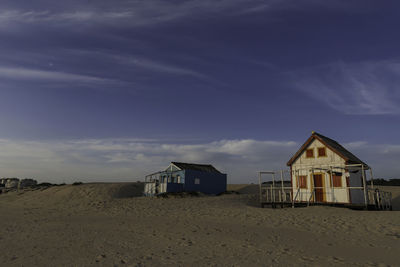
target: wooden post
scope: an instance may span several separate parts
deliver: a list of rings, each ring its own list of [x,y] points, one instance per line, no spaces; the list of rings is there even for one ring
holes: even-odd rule
[[[272,177],[273,178],[272,185],[272,191],[273,201],[275,204],[275,172],[273,172]]]
[[[260,205],[262,202],[262,189],[261,176],[261,172],[259,172],[259,193]]]
[[[299,171],[297,168],[295,173],[296,185],[296,194],[292,197],[294,197],[294,201],[297,197],[300,197],[299,186]]]
[[[316,202],[315,195],[315,191],[314,176],[314,168],[312,168],[311,179],[310,186],[312,181],[312,190],[311,194],[313,195],[313,199],[314,203]]]
[[[281,170],[281,193],[282,203],[283,201],[283,197],[284,189],[283,174],[283,170]]]
[[[371,183],[371,187],[373,190],[374,186],[373,179],[373,175],[372,168],[370,168]]]
[[[336,200],[334,192],[333,176],[333,170],[331,165],[330,168],[330,175],[331,185],[332,201],[335,202],[336,202]]]
[[[272,190],[272,185],[270,185],[270,201],[272,206],[273,200],[273,196],[272,198],[273,194],[273,190],[272,192],[273,188]]]
[[[294,185],[298,184],[297,183],[297,170],[295,169],[293,169],[291,174],[292,176],[292,197],[291,195],[292,199],[292,208],[296,207],[295,206],[295,197],[298,195],[296,194],[295,196],[294,191]],[[296,183],[293,183],[293,176],[295,180],[296,178]],[[297,186],[296,189],[297,191]]]
[[[299,170],[296,169],[296,183],[298,189],[299,187]]]
[[[365,175],[364,166],[365,165],[361,164],[362,176],[363,184],[364,198],[366,210],[368,207],[367,192],[366,182]]]

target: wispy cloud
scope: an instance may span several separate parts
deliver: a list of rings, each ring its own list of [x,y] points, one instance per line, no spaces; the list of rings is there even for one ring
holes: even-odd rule
[[[127,26],[140,26],[157,24],[195,15],[207,13],[216,13],[233,9],[244,5],[251,7],[254,5],[259,6],[259,2],[266,2],[259,0],[223,0],[219,1],[205,0],[200,0],[178,1],[172,2],[157,0],[150,0],[146,1],[131,1],[121,3],[117,6],[104,1],[95,6],[81,5],[81,10],[71,8],[75,5],[70,5],[65,4],[65,10],[61,11],[57,10],[4,10],[0,12],[0,21],[2,25],[14,23],[40,23],[44,22],[67,23],[112,23],[125,21]]]
[[[286,78],[289,78],[292,87],[296,88],[313,98],[326,105],[340,112],[347,114],[399,114],[400,112],[400,77],[400,62],[396,61],[379,61],[375,62],[369,61],[368,62],[352,63],[338,62],[306,69],[294,71],[288,74]]]
[[[199,81],[214,83],[219,83],[214,78],[186,66],[185,62],[174,63],[151,59],[144,56],[132,54],[118,54],[111,51],[96,51],[65,49],[55,49],[45,53],[24,53],[11,57],[6,54],[0,56],[4,63],[0,67],[0,83],[1,87],[18,87],[22,88],[33,87],[29,82],[40,83],[48,87],[82,86],[99,90],[105,90],[109,91],[120,89],[127,91],[139,90],[148,87],[145,83],[147,77],[157,75],[160,79],[171,76],[176,77],[180,76],[188,78],[194,78]],[[91,69],[80,63],[83,62],[93,62]],[[122,71],[113,71],[117,69]]]
[[[120,27],[139,27],[144,26],[157,25],[185,18],[193,18],[200,17],[204,18],[220,16],[238,16],[264,12],[270,13],[277,10],[287,9],[312,10],[310,7],[326,8],[349,11],[350,9],[356,12],[365,8],[360,6],[358,1],[330,0],[321,1],[311,0],[298,1],[292,0],[187,0],[169,1],[157,0],[135,1],[119,1],[117,4],[111,1],[103,0],[92,2],[72,1],[68,1],[54,5],[53,1],[50,0],[41,2],[41,6],[35,9],[35,4],[30,5],[31,9],[12,8],[8,7],[1,8],[0,15],[0,28],[6,29],[16,24],[51,23],[52,26],[66,24],[94,25],[101,24],[114,25]],[[47,9],[43,9],[44,5]]]
[[[136,66],[153,71],[164,73],[174,74],[181,75],[186,75],[195,77],[203,79],[205,78],[208,79],[209,77],[199,72],[190,69],[179,67],[173,65],[146,59],[142,58],[135,58],[133,59],[129,59],[130,63],[134,64]]]
[[[111,80],[99,77],[84,75],[62,72],[44,70],[23,68],[7,67],[0,67],[0,77],[4,79],[19,80],[42,80],[55,82],[60,81],[66,82],[91,83],[103,83],[116,82]]]
[[[250,7],[242,10],[237,13],[242,15],[255,13],[264,12],[272,7],[270,6],[272,5],[265,3],[263,4],[262,4]]]
[[[112,24],[124,21],[124,24],[117,24],[120,26],[144,26],[158,24],[185,18],[216,16],[231,16],[244,15],[252,13],[267,12],[284,8],[307,8],[307,6],[312,5],[335,7],[342,7],[346,1],[322,1],[327,3],[321,5],[321,1],[309,0],[300,2],[291,0],[187,0],[175,1],[147,0],[145,1],[121,1],[117,4],[109,1],[96,1],[95,5],[86,3],[72,4],[68,2],[59,5],[58,9],[50,9],[52,1],[49,1],[48,5],[49,9],[43,10],[42,9],[36,10],[4,9],[0,13],[0,23],[3,25],[14,23],[40,23],[44,22],[63,23],[103,23]]]
[[[122,69],[131,71],[135,73],[139,70],[146,71],[152,73],[157,73],[173,75],[184,76],[189,76],[203,80],[213,81],[212,78],[205,74],[190,68],[184,66],[185,60],[182,64],[168,62],[138,55],[134,54],[117,54],[112,51],[99,51],[77,50],[70,49],[63,51],[60,53],[65,53],[72,56],[80,59],[85,58],[88,60],[95,60],[106,63],[104,65],[109,65],[120,66]]]

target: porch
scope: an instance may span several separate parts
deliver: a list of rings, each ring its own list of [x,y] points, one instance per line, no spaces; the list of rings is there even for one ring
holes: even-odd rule
[[[164,193],[171,192],[180,192],[184,190],[185,176],[184,171],[180,170],[172,171],[174,170],[169,170],[165,171],[160,171],[146,176],[145,181],[144,196],[153,196]]]
[[[348,165],[344,166],[329,166],[309,167],[303,169],[274,171],[265,171],[259,172],[259,201],[261,207],[269,206],[274,207],[294,207],[316,205],[340,206],[372,210],[392,210],[392,197],[391,193],[380,190],[373,185],[372,169],[370,172],[370,177],[371,185],[367,185],[367,179],[365,171],[362,165]],[[360,170],[361,174],[360,176],[361,180],[360,185],[355,186],[350,184],[348,178],[346,184],[340,187],[335,187],[334,179],[334,172],[341,168],[343,171]],[[292,179],[298,174],[304,172],[310,173],[310,177],[311,184],[308,186],[301,186],[299,179]],[[321,175],[322,172],[329,175],[330,183],[321,182],[317,182],[316,176]],[[267,175],[270,179],[262,179]]]

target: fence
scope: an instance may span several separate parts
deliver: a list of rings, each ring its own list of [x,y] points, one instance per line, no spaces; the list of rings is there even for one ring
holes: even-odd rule
[[[292,207],[299,206],[319,204],[336,205],[341,205],[357,207],[362,207],[367,209],[388,210],[392,210],[392,196],[390,192],[379,190],[373,187],[373,183],[372,170],[370,171],[371,187],[366,184],[366,176],[364,166],[354,164],[339,167],[335,166],[326,166],[329,168],[313,167],[309,167],[305,169],[313,175],[315,170],[327,170],[326,174],[330,174],[331,183],[330,187],[324,186],[322,187],[313,185],[305,190],[300,188],[299,182],[293,186],[292,171],[287,170],[275,171],[265,171],[259,172],[259,196],[261,206],[268,205],[274,207],[278,205],[285,206],[291,205]],[[361,186],[350,186],[349,183],[339,189],[333,187],[332,172],[332,168],[341,168],[347,171],[357,169],[362,171],[361,176]],[[335,195],[339,190],[347,192],[349,197],[347,201],[335,202]],[[263,183],[262,176],[268,175],[272,177],[272,180]],[[360,201],[351,200],[350,193],[354,196],[358,196]],[[288,177],[289,175],[290,186],[288,186]],[[279,176],[280,181],[275,178]],[[300,171],[296,170],[293,173]],[[332,200],[327,202],[327,199]]]

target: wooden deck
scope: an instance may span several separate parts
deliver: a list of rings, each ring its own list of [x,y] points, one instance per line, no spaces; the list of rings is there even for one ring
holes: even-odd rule
[[[392,196],[390,192],[370,188],[366,188],[365,201],[364,203],[348,203],[326,202],[318,202],[318,200],[312,192],[308,201],[302,201],[298,199],[297,189],[290,187],[277,186],[261,184],[259,194],[259,202],[261,207],[281,208],[288,207],[298,207],[317,206],[315,205],[324,206],[344,207],[352,209],[375,210],[392,210]]]
[[[260,202],[260,207],[263,208],[269,207],[270,208],[295,208],[313,206],[326,206],[337,207],[348,208],[356,210],[392,210],[392,206],[391,206],[384,208],[377,206],[378,205],[368,204],[367,206],[363,204],[339,203],[319,203],[309,202],[311,203],[305,202]]]

